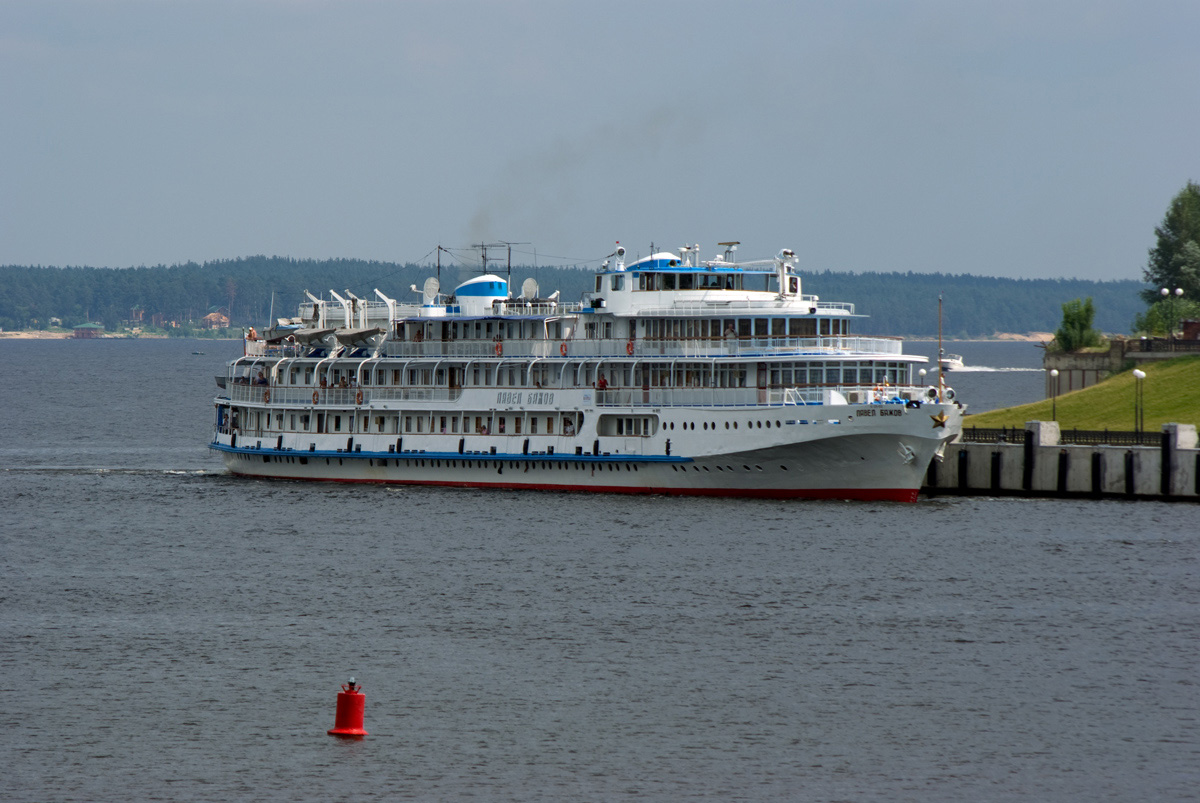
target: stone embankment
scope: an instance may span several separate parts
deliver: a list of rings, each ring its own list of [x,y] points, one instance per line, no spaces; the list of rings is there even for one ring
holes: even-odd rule
[[[1200,452],[1195,425],[1164,424],[1156,445],[1091,445],[1062,442],[1057,422],[1027,422],[1022,437],[1004,442],[956,442],[948,445],[942,460],[932,462],[922,492],[928,495],[974,495],[1085,498],[1107,498],[1200,501]]]

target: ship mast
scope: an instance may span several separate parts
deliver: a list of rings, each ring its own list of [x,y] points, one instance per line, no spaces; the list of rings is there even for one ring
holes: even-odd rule
[[[515,242],[501,241],[507,248],[507,274],[508,294],[510,298],[512,295],[512,279],[511,275],[512,267],[511,257],[512,247],[514,245],[531,244],[527,242]]]
[[[939,401],[943,398],[945,389],[944,382],[944,353],[942,337],[942,311],[943,299],[941,294],[939,294],[938,301],[938,351]]]

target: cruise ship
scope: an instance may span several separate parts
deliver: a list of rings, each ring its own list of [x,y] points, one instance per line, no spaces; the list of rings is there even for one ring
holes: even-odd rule
[[[901,338],[855,336],[855,305],[803,294],[794,253],[783,249],[772,259],[738,262],[736,242],[727,242],[707,261],[695,245],[626,262],[623,246],[604,260],[589,291],[574,303],[543,295],[531,278],[515,293],[508,278],[487,270],[444,293],[433,275],[404,302],[375,289],[376,300],[330,291],[328,299],[307,293],[295,317],[278,319],[263,334],[248,330],[243,355],[229,362],[218,379],[212,447],[233,475],[279,479],[587,492],[915,501],[929,465],[961,431],[963,408],[941,378],[926,380],[927,357],[905,354]]]

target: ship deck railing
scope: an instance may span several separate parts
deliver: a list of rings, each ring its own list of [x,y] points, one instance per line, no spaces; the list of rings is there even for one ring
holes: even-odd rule
[[[611,387],[595,390],[595,404],[599,407],[698,407],[799,406],[826,403],[834,390],[850,404],[892,403],[922,398],[923,388],[914,386],[848,385],[838,384],[799,387],[733,388],[691,387]],[[457,403],[463,395],[463,388],[381,386],[314,388],[310,386],[274,386],[230,384],[225,389],[230,403],[298,407],[325,406],[343,408],[356,406],[368,407],[374,402],[409,402],[439,404]],[[540,388],[540,389],[584,391],[588,388]],[[513,387],[507,389],[525,391],[535,388]]]
[[[875,386],[837,386],[745,388],[608,388],[596,392],[597,407],[759,407],[763,406],[780,407],[817,405],[830,402],[830,391],[835,391],[850,404],[900,403],[921,398],[922,387],[892,387],[876,390]]]
[[[855,315],[855,304],[847,302],[824,302],[817,300],[812,296],[765,299],[742,299],[690,301],[679,300],[669,306],[655,307],[638,307],[637,312],[638,316],[653,317],[710,317],[728,312],[734,314],[743,312],[792,311],[799,305],[805,311],[816,308],[817,312]]]
[[[388,341],[384,344],[382,354],[389,357],[439,359],[452,358],[550,359],[609,358],[685,358],[702,359],[793,356],[900,356],[903,352],[903,342],[900,338],[848,336],[794,337],[731,337],[640,338],[627,340],[616,338],[570,338],[559,340],[529,339]]]
[[[314,388],[310,386],[274,386],[231,384],[226,387],[230,401],[236,403],[269,403],[275,405],[298,406],[310,406],[314,405],[343,407],[368,404],[372,401],[401,401],[447,403],[457,402],[462,394],[461,388],[388,386]]]

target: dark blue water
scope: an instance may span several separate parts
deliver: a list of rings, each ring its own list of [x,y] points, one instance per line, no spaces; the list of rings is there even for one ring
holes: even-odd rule
[[[2,375],[36,377],[3,391],[9,416],[0,471],[0,798],[18,800],[298,800],[352,799],[487,800],[1184,800],[1200,789],[1200,539],[1195,505],[973,498],[924,500],[915,505],[648,498],[273,483],[230,479],[206,450],[214,372],[235,345],[191,342],[0,343]],[[351,743],[330,738],[337,685],[352,673],[366,686],[368,739]]]
[[[1041,344],[1029,342],[993,341],[948,341],[943,344],[945,352],[963,356],[964,368],[946,372],[946,383],[955,389],[958,398],[966,403],[968,414],[982,413],[990,410],[1024,404],[1044,399],[1045,380],[1042,365],[1044,350]],[[906,352],[926,356],[930,361],[930,372],[927,376],[930,384],[936,384],[936,374],[931,371],[937,365],[938,347],[937,341],[907,341]]]

